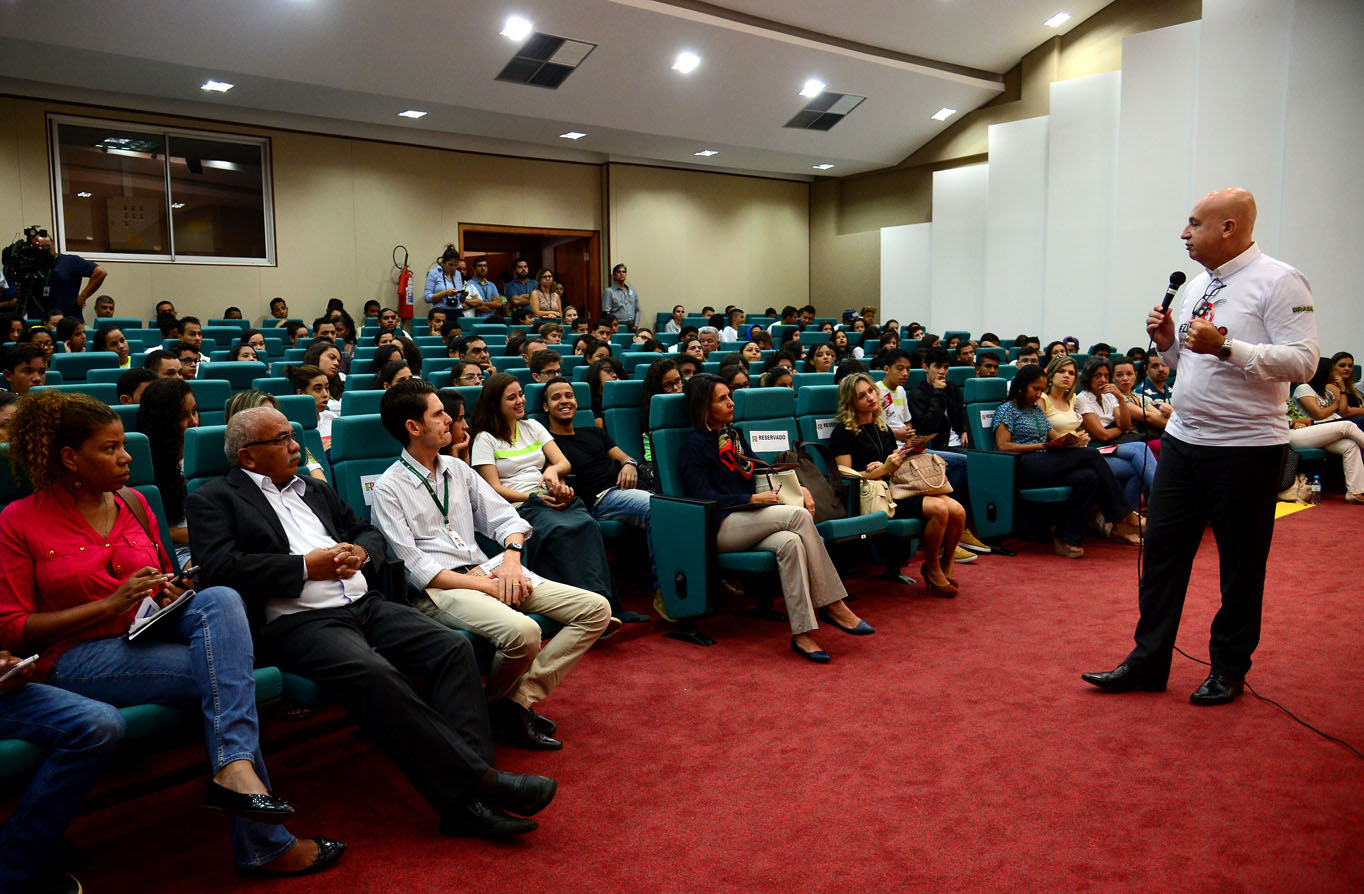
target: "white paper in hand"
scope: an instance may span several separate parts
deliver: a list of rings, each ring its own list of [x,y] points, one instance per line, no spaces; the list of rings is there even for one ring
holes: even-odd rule
[[[492,576],[494,570],[500,567],[504,559],[505,553],[499,553],[498,555],[478,566],[485,574]],[[543,578],[535,574],[523,566],[521,570],[524,575],[531,583],[533,587],[537,587],[544,582]]]

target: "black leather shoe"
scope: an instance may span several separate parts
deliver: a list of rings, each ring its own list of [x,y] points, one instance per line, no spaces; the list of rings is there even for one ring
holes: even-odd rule
[[[536,728],[547,735],[553,736],[557,729],[557,724],[550,719],[530,708]]]
[[[497,771],[497,778],[493,791],[485,800],[493,807],[523,816],[530,816],[536,814],[551,802],[557,790],[557,780],[543,776]]]
[[[1191,703],[1199,705],[1216,705],[1223,704],[1233,701],[1242,694],[1244,686],[1244,678],[1232,677],[1214,672],[1208,676],[1204,682],[1190,696]]]
[[[510,744],[530,750],[558,750],[563,747],[563,743],[538,729],[536,725],[533,712],[510,699],[501,699],[489,705],[490,716],[494,727],[505,739]]]
[[[1083,673],[1082,680],[1108,692],[1144,691],[1149,692],[1164,692],[1167,686],[1165,677],[1156,677],[1148,673],[1144,673],[1124,662],[1111,672]]]
[[[238,793],[224,787],[209,779],[206,783],[206,789],[203,807],[246,819],[273,824],[280,824],[294,815],[294,809],[290,802],[270,795]]]
[[[537,830],[538,824],[534,820],[512,816],[477,799],[472,799],[444,812],[440,821],[440,831],[444,834],[454,836],[477,836],[494,838],[518,835]]]
[[[340,859],[348,846],[343,842],[320,837],[312,839],[317,845],[317,853],[312,863],[300,869],[292,870],[281,870],[271,869],[268,864],[258,867],[241,869],[240,874],[248,876],[298,876],[318,873],[327,869]]]

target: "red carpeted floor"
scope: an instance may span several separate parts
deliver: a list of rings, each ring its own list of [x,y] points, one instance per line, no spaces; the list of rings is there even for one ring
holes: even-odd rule
[[[928,598],[921,588],[854,580],[855,609],[877,627],[877,636],[856,639],[826,628],[819,636],[835,661],[821,668],[788,653],[785,624],[719,616],[703,626],[721,642],[709,650],[661,638],[659,625],[636,627],[591,652],[542,710],[557,720],[567,747],[554,755],[501,750],[503,768],[552,774],[561,785],[537,832],[507,844],[440,837],[432,812],[374,748],[346,731],[268,754],[275,787],[299,806],[294,833],[342,838],[351,848],[335,870],[307,879],[245,883],[232,870],[222,820],[196,808],[199,786],[187,784],[80,818],[71,833],[94,862],[78,874],[91,891],[442,891],[457,890],[698,891],[1360,891],[1364,886],[1364,762],[1248,694],[1233,705],[1199,709],[1186,701],[1206,669],[1176,655],[1169,693],[1105,695],[1079,681],[1081,671],[1111,668],[1126,654],[1135,617],[1136,550],[1091,540],[1085,560],[1064,561],[1039,544],[1014,540],[1017,558],[990,556],[959,571],[964,593],[953,601]],[[1364,748],[1364,612],[1357,560],[1364,510],[1336,499],[1278,522],[1270,566],[1263,637],[1249,682],[1309,721]],[[1207,627],[1217,601],[1216,553],[1209,533],[1194,574],[1179,645],[1205,659]]]

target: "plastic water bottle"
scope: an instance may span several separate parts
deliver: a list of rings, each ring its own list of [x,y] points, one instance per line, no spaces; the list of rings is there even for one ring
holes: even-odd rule
[[[1322,485],[1320,475],[1313,476],[1311,487],[1311,504],[1315,505],[1320,504],[1322,495]]]

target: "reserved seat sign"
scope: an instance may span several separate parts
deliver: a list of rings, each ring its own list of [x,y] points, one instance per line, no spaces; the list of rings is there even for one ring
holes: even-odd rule
[[[789,432],[783,429],[782,430],[762,431],[754,430],[749,433],[750,444],[753,450],[760,453],[785,451],[790,449]]]

